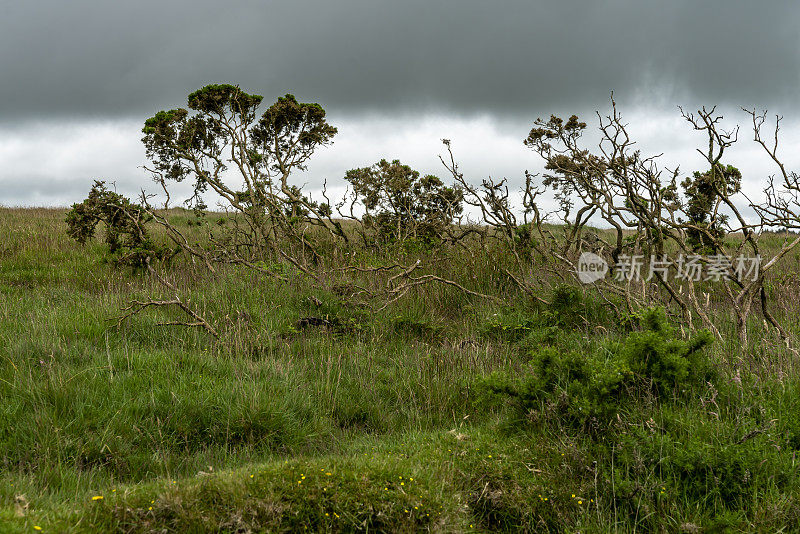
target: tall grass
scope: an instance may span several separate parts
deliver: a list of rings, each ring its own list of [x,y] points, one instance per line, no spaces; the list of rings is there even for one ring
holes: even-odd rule
[[[522,424],[510,422],[508,404],[483,404],[478,385],[488,375],[526,376],[533,353],[543,347],[599,356],[637,327],[589,293],[574,315],[542,305],[521,291],[504,275],[499,254],[452,250],[432,267],[440,277],[459,280],[476,292],[503,295],[502,303],[480,300],[443,285],[425,285],[379,313],[351,305],[297,276],[285,284],[233,267],[212,278],[187,262],[177,262],[168,273],[199,311],[221,328],[219,343],[200,330],[156,324],[176,317],[173,310],[153,309],[116,325],[120,311],[132,298],[163,294],[163,288],[141,273],[105,264],[102,243],[77,246],[64,235],[63,210],[0,209],[0,481],[0,520],[8,530],[160,532],[312,530],[463,531],[473,530],[594,531],[735,529],[788,530],[800,523],[795,453],[800,449],[800,397],[796,358],[753,317],[751,345],[740,351],[729,309],[715,307],[715,320],[725,338],[706,351],[720,378],[713,383],[695,385],[690,395],[669,403],[638,394],[601,438],[576,429],[547,405]],[[797,257],[784,259],[783,272],[771,288],[775,313],[798,335]],[[301,317],[327,317],[325,325],[303,324]],[[190,229],[187,216],[175,212],[173,222]]]

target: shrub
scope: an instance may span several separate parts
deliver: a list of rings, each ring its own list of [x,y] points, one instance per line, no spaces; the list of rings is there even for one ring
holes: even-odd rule
[[[702,349],[711,343],[712,337],[709,332],[703,331],[686,341],[676,338],[674,330],[668,323],[663,309],[658,308],[647,311],[640,317],[644,331],[631,333],[624,342],[620,354],[631,371],[646,382],[650,382],[660,396],[674,390],[683,393],[692,386],[710,379],[712,370],[708,359],[703,357]]]
[[[597,443],[593,456],[599,459],[599,470],[606,475],[598,477],[601,492],[615,496],[617,509],[635,517],[644,509],[655,510],[671,502],[693,507],[714,514],[706,526],[712,526],[719,515],[733,514],[733,523],[742,526],[744,511],[764,497],[769,487],[792,493],[795,483],[790,477],[793,461],[791,451],[772,446],[768,437],[760,435],[744,441],[739,438],[741,431],[739,425],[722,420],[704,418],[696,412],[681,407],[663,411],[657,422],[651,420],[650,424],[630,424],[606,443]]]
[[[397,316],[392,321],[392,327],[395,333],[405,336],[414,338],[418,338],[425,341],[434,341],[440,339],[443,333],[443,329],[440,325],[433,324],[427,319],[410,316]]]
[[[627,326],[624,322],[620,322],[615,310],[608,306],[609,298],[601,299],[591,294],[584,294],[581,289],[570,285],[562,284],[554,288],[551,294],[549,303],[543,313],[546,326],[574,329],[581,326],[600,325],[610,328],[621,327],[625,330]]]
[[[345,178],[353,187],[354,192],[361,200],[367,212],[363,220],[365,225],[372,228],[381,239],[387,242],[401,242],[412,239],[430,243],[439,239],[443,231],[463,209],[462,202],[462,192],[459,188],[445,186],[438,177],[431,175],[421,176],[419,172],[396,160],[389,162],[384,159],[369,167],[354,169],[347,171]]]
[[[498,341],[515,342],[520,341],[531,333],[536,325],[535,320],[524,318],[500,316],[495,315],[482,327],[481,331],[483,335],[490,339]]]
[[[642,331],[629,334],[622,343],[587,352],[565,351],[549,347],[536,349],[533,353],[528,372],[518,379],[496,374],[483,380],[480,385],[482,392],[492,398],[509,399],[523,418],[529,417],[544,408],[555,409],[562,420],[574,425],[582,426],[591,421],[594,426],[606,424],[634,399],[652,395],[667,400],[667,392],[675,392],[675,398],[712,377],[712,368],[703,356],[702,349],[711,342],[711,336],[704,331],[688,340],[677,339],[662,309],[657,308],[646,310],[640,317]]]
[[[581,317],[581,313],[584,303],[582,294],[579,288],[572,286],[564,285],[560,285],[553,290],[546,314],[549,324],[556,326],[573,326],[579,323]]]
[[[152,219],[144,208],[131,202],[128,198],[107,189],[103,181],[95,181],[85,201],[73,205],[66,218],[67,234],[83,245],[94,236],[97,226],[101,221],[105,226],[105,241],[108,246],[109,258],[112,263],[137,267],[144,266],[147,257],[161,257],[166,253],[155,246],[144,225]]]

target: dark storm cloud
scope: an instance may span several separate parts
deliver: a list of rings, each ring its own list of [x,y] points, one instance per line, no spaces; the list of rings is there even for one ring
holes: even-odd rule
[[[208,82],[231,81],[271,99],[288,91],[346,114],[367,109],[391,113],[437,109],[463,113],[490,113],[507,116],[526,111],[566,107],[589,109],[604,105],[612,88],[623,100],[727,103],[757,106],[795,104],[800,70],[799,10],[795,2],[685,1],[546,1],[363,1],[209,2],[205,0],[170,2],[0,1],[0,121],[57,116],[105,117],[118,116],[140,117],[161,108],[183,105],[187,93]]]

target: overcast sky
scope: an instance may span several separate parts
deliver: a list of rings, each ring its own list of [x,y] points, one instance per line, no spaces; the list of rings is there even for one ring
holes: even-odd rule
[[[339,133],[333,146],[318,152],[308,172],[296,179],[315,191],[325,178],[335,187],[349,168],[371,164],[382,157],[398,158],[424,172],[444,175],[436,156],[442,152],[439,138],[450,138],[466,174],[477,180],[490,175],[520,183],[525,169],[538,170],[541,162],[521,144],[536,117],[577,113],[596,126],[595,110],[607,111],[611,91],[645,152],[664,152],[667,165],[679,165],[687,173],[702,166],[694,149],[704,141],[680,117],[676,106],[721,105],[727,124],[748,126],[740,106],[764,108],[784,116],[783,152],[793,169],[800,166],[797,147],[800,140],[800,2],[595,0],[591,1],[352,1],[348,0],[119,2],[0,0],[0,205],[67,205],[83,199],[94,178],[115,182],[118,191],[129,194],[154,186],[140,167],[145,161],[140,131],[143,120],[161,109],[185,106],[188,93],[208,83],[229,82],[264,96],[267,104],[286,93],[322,104]],[[748,191],[756,192],[772,169],[754,148],[745,129],[731,162],[743,170]]]

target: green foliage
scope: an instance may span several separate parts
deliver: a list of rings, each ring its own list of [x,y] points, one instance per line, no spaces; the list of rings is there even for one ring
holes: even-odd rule
[[[520,317],[517,315],[500,315],[494,314],[482,328],[482,334],[490,339],[509,342],[516,342],[522,340],[532,332],[538,325],[536,320],[529,318]]]
[[[739,425],[754,424],[747,418],[735,422],[721,420],[717,417],[708,419],[684,406],[679,409],[675,406],[663,411],[659,418],[636,424],[625,421],[627,428],[617,430],[611,439],[594,446],[601,472],[614,476],[602,477],[601,491],[616,495],[616,506],[621,512],[634,516],[643,509],[663,510],[667,502],[677,502],[710,513],[702,526],[719,527],[721,517],[731,526],[740,526],[747,523],[747,512],[767,488],[777,488],[788,493],[794,492],[798,482],[791,477],[792,454],[780,447],[769,444],[772,440],[757,433],[745,440]],[[735,405],[719,399],[730,409]],[[658,522],[647,523],[656,528]]]
[[[263,97],[259,95],[250,95],[243,91],[237,86],[229,84],[210,84],[188,95],[188,105],[190,109],[221,115],[228,109],[237,113],[251,113],[261,104]]]
[[[141,206],[134,204],[122,195],[107,189],[103,181],[95,181],[85,201],[74,204],[66,216],[67,234],[78,242],[84,244],[94,236],[98,224],[102,222],[105,226],[105,241],[108,246],[109,258],[112,263],[137,267],[144,266],[146,258],[162,257],[166,252],[155,245],[144,226],[152,217]]]
[[[688,243],[697,252],[716,252],[718,241],[725,235],[724,226],[728,217],[717,212],[717,207],[721,199],[737,193],[741,188],[742,173],[736,168],[730,165],[724,166],[720,165],[715,168],[702,173],[698,171],[694,172],[691,178],[687,177],[682,183],[687,200],[687,207],[686,212],[690,226],[687,230]]]
[[[181,182],[188,178],[194,178],[193,195],[186,201],[189,206],[201,210],[207,209],[201,196],[210,189],[230,202],[230,208],[243,214],[257,228],[264,224],[266,211],[290,223],[321,207],[314,203],[295,185],[288,183],[288,178],[294,170],[304,170],[309,159],[317,148],[330,143],[338,129],[327,123],[325,110],[317,103],[299,103],[291,93],[281,97],[258,117],[257,112],[263,100],[262,96],[249,94],[232,84],[212,84],[190,94],[188,98],[188,110],[182,108],[159,112],[145,121],[142,140],[151,163],[149,168],[160,180]],[[230,165],[240,172],[244,190],[233,189],[221,177]],[[330,207],[322,208],[330,214]]]
[[[298,168],[304,169],[303,163],[309,154],[308,150],[320,145],[328,144],[336,133],[337,129],[327,123],[325,110],[318,103],[299,103],[293,95],[288,94],[280,98],[265,111],[251,132],[256,145],[266,153],[277,155],[284,154],[289,155],[293,148],[292,144],[300,145],[296,153],[300,159]],[[281,173],[285,172],[288,163],[277,157],[274,162],[273,168]]]
[[[530,131],[528,136],[524,142],[525,146],[533,146],[541,142],[546,142],[564,137],[570,137],[579,136],[587,126],[586,122],[581,122],[576,115],[572,115],[565,123],[563,119],[552,114],[549,120],[545,121],[540,118],[535,121],[535,127]]]
[[[582,313],[585,308],[583,295],[580,289],[574,286],[560,285],[553,290],[549,304],[545,313],[546,319],[549,325],[563,327],[574,327],[581,321]]]
[[[630,327],[624,321],[620,321],[613,307],[608,304],[616,300],[614,296],[609,296],[604,299],[593,293],[585,292],[581,288],[564,284],[558,284],[552,291],[548,302],[541,314],[543,324],[549,327],[555,327],[566,330],[584,329],[599,327],[608,330],[626,331]]]
[[[554,288],[547,303],[542,305],[537,303],[535,309],[512,310],[499,314],[494,314],[481,329],[482,334],[491,339],[509,342],[518,342],[522,341],[540,343],[566,336],[568,332],[576,332],[579,328],[596,327],[600,326],[606,329],[624,329],[626,325],[617,321],[604,302],[590,294],[585,295],[580,288],[562,284]]]
[[[330,217],[332,213],[330,206],[325,203],[318,203],[312,200],[310,196],[304,193],[300,187],[292,185],[287,187],[287,198],[283,204],[283,209],[286,219],[290,224],[294,225],[306,220],[314,209],[321,217]],[[269,209],[276,209],[273,206]]]
[[[352,185],[354,192],[360,199],[367,211],[364,223],[373,229],[384,242],[404,241],[411,238],[430,242],[439,239],[444,229],[463,211],[461,189],[445,186],[438,177],[431,175],[421,176],[419,172],[395,159],[391,163],[384,159],[372,166],[348,170],[344,178]]]
[[[581,151],[571,156],[556,147],[561,146],[575,146],[587,127],[586,123],[580,121],[576,115],[572,115],[566,122],[562,118],[552,115],[548,121],[538,118],[523,143],[528,147],[544,154],[546,173],[542,184],[557,191],[556,197],[565,213],[569,214],[573,206],[573,201],[570,197],[577,190],[592,189],[599,177],[609,169],[610,164],[602,158],[585,151]],[[624,166],[625,162],[612,162],[611,166],[620,164]]]
[[[526,224],[522,224],[514,228],[514,235],[513,237],[515,246],[519,247],[524,252],[529,253],[533,251],[537,245],[537,240],[533,235],[534,227],[531,223]]]
[[[300,317],[292,320],[283,330],[282,337],[289,339],[300,338],[318,332],[327,335],[360,337],[366,335],[369,331],[369,326],[366,314],[362,308],[345,305],[336,295],[323,292],[315,292],[315,294],[298,296]]]
[[[392,327],[396,333],[413,338],[417,338],[426,341],[433,341],[441,338],[443,333],[443,328],[426,319],[417,317],[411,315],[397,316],[392,321]]]
[[[669,325],[663,309],[657,308],[641,313],[642,332],[632,332],[622,344],[620,355],[631,371],[646,382],[651,382],[656,393],[660,396],[684,394],[694,386],[705,382],[712,377],[713,369],[703,351],[714,339],[708,331],[702,331],[685,341],[675,337],[674,329]]]
[[[486,394],[511,400],[522,418],[535,417],[542,409],[556,409],[561,416],[572,424],[583,426],[590,422],[604,428],[619,413],[627,409],[633,400],[652,395],[666,401],[683,396],[693,388],[712,377],[711,366],[703,356],[702,349],[712,341],[710,335],[704,331],[688,340],[677,339],[661,308],[644,311],[641,317],[642,332],[632,332],[620,343],[589,352],[566,351],[553,347],[540,348],[533,353],[528,374],[515,378],[493,374],[480,384]],[[556,310],[571,309],[575,301],[575,292],[561,291]]]

